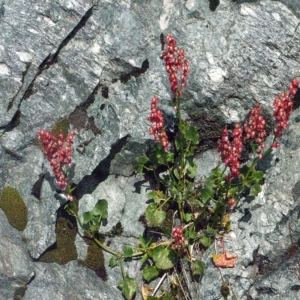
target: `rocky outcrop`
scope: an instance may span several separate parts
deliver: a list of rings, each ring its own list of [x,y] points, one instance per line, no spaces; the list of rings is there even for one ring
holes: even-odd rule
[[[36,140],[38,129],[75,130],[73,180],[77,187],[75,193],[80,202],[80,212],[92,208],[96,201],[105,197],[108,201],[108,224],[101,229],[105,232],[120,222],[123,228],[121,237],[111,238],[111,244],[120,249],[125,244],[135,245],[144,228],[139,219],[146,207],[148,183],[134,173],[135,158],[143,153],[151,142],[146,120],[149,113],[151,99],[155,93],[160,97],[161,108],[172,118],[168,79],[160,56],[163,45],[163,35],[170,33],[175,37],[190,61],[191,70],[183,100],[184,114],[199,129],[198,178],[204,177],[219,159],[215,147],[224,125],[242,121],[257,101],[261,103],[266,115],[271,115],[273,98],[286,87],[292,77],[300,77],[300,40],[299,17],[300,5],[293,1],[214,1],[177,0],[151,1],[128,0],[68,1],[16,1],[0,1],[0,191],[8,186],[17,189],[27,208],[27,225],[23,234],[12,228],[1,210],[0,269],[0,298],[47,299],[88,299],[122,299],[121,293],[116,287],[121,278],[120,271],[106,267],[110,256],[104,253],[105,281],[95,272],[76,261],[71,261],[64,265],[40,262],[39,257],[56,242],[56,219],[61,216],[59,207],[66,201],[57,191],[51,169]],[[223,271],[223,276],[238,299],[298,299],[300,284],[297,273],[298,267],[290,251],[291,243],[289,225],[292,229],[294,243],[298,244],[299,184],[299,103],[296,103],[290,126],[283,139],[281,148],[275,151],[267,165],[261,166],[267,171],[263,191],[254,199],[244,199],[232,216],[236,239],[226,242],[227,247],[239,257],[236,267]],[[214,299],[220,297],[221,273],[211,263],[212,247],[202,256],[207,264],[206,273],[199,284],[193,283],[193,292],[197,299]],[[84,259],[88,251],[85,242],[77,235],[75,242],[79,261]],[[130,276],[140,276],[138,263],[125,264]]]

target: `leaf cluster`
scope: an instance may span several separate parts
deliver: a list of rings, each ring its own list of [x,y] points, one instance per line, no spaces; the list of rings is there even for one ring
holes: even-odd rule
[[[100,225],[102,220],[107,218],[108,216],[108,204],[107,200],[103,199],[99,199],[92,210],[84,213],[82,217],[83,219],[83,229],[88,230],[92,233],[96,233],[99,231]]]

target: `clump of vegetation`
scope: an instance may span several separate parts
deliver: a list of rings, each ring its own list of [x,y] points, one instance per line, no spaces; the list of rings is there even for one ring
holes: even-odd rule
[[[19,193],[15,188],[9,187],[5,187],[2,192],[1,198],[0,201],[0,207],[4,212],[10,224],[15,228],[20,231],[22,231],[26,228],[27,222],[27,208],[22,198]]]
[[[199,133],[196,128],[182,118],[181,111],[181,102],[189,71],[189,62],[186,58],[184,50],[178,47],[176,41],[170,34],[166,36],[167,47],[162,54],[171,87],[171,101],[174,111],[174,131],[170,132],[165,123],[164,113],[159,106],[159,97],[155,94],[151,102],[151,111],[148,121],[152,123],[149,132],[157,143],[145,155],[137,159],[137,172],[152,180],[152,190],[148,195],[149,199],[145,214],[147,226],[151,228],[151,236],[139,236],[139,244],[133,247],[126,245],[119,253],[106,244],[99,234],[101,227],[108,217],[108,201],[100,198],[91,211],[84,212],[82,216],[78,216],[78,204],[74,199],[67,171],[61,168],[56,179],[59,185],[63,179],[63,191],[69,200],[63,208],[72,216],[76,218],[78,224],[84,231],[89,245],[88,256],[84,263],[97,272],[103,271],[103,253],[98,259],[94,248],[95,244],[111,255],[108,265],[112,268],[119,265],[123,279],[117,283],[125,299],[133,300],[137,291],[137,282],[126,273],[124,262],[140,258],[143,280],[148,283],[161,277],[158,285],[150,296],[150,289],[145,284],[142,288],[143,298],[149,300],[168,300],[173,299],[164,292],[155,296],[164,278],[179,272],[183,274],[178,281],[173,281],[173,289],[178,287],[186,299],[191,298],[181,280],[184,276],[182,265],[187,265],[194,280],[201,279],[205,271],[205,264],[196,252],[196,248],[203,250],[211,246],[213,242],[220,241],[223,252],[212,254],[212,260],[215,266],[221,268],[230,268],[234,267],[238,257],[226,252],[224,237],[231,229],[230,217],[238,203],[248,196],[255,197],[261,192],[261,186],[264,182],[264,172],[257,168],[258,162],[270,154],[273,149],[280,146],[279,140],[287,126],[299,84],[298,79],[293,79],[286,93],[282,93],[275,98],[273,115],[276,123],[273,133],[273,141],[268,149],[265,143],[267,135],[265,116],[259,103],[253,107],[244,123],[236,123],[233,128],[225,127],[218,142],[218,150],[222,162],[212,170],[210,174],[202,183],[196,182],[196,165],[194,157],[199,143]],[[59,141],[48,132],[40,131],[40,138],[43,142],[46,156],[49,161],[56,165],[62,166],[67,162],[70,169],[72,162],[72,145],[73,133],[71,133],[66,148],[62,137]],[[226,299],[230,293],[229,285],[222,279],[220,294]],[[248,148],[252,150],[253,155],[249,164],[242,160],[243,154]],[[110,234],[123,231],[121,224],[114,228]],[[161,238],[154,240],[156,234]]]

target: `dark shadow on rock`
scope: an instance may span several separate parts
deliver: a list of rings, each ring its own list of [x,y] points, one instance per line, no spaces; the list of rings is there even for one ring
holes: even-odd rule
[[[107,179],[110,174],[110,166],[112,161],[115,157],[122,149],[126,143],[130,135],[126,135],[126,136],[122,138],[112,145],[109,155],[99,163],[97,167],[93,171],[90,175],[84,176],[82,180],[78,184],[73,194],[79,201],[83,195],[88,194],[92,194],[99,184]]]

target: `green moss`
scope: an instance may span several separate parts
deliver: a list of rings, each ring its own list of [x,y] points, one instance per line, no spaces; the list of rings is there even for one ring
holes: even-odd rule
[[[69,132],[70,122],[69,118],[66,118],[56,123],[53,127],[51,131],[53,135],[57,137],[60,134],[58,133],[62,133],[65,136],[63,137],[67,137]]]
[[[104,280],[108,279],[107,278],[106,270],[104,264],[104,256],[102,251],[100,247],[91,239],[86,238],[84,239],[88,246],[87,257],[83,260],[79,260],[80,263],[94,271],[100,277]]]
[[[74,243],[77,232],[76,226],[68,219],[64,217],[58,217],[56,225],[56,231],[55,229],[57,239],[55,244],[48,248],[40,257],[39,261],[46,262],[55,262],[62,265],[67,263],[72,260],[77,260],[77,253],[75,243]]]
[[[4,212],[10,224],[17,229],[17,230],[22,231],[24,230],[27,224],[27,209],[25,204],[22,198],[17,190],[11,187],[5,187],[2,192],[1,198],[0,201],[0,207]]]

